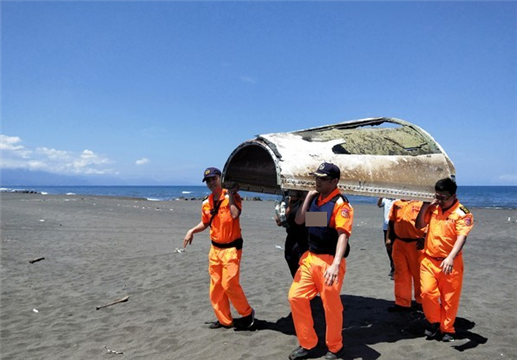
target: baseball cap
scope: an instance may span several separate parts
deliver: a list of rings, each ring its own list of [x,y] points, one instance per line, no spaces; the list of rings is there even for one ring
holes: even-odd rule
[[[325,162],[320,165],[316,171],[309,174],[309,175],[313,176],[324,177],[326,176],[339,179],[340,177],[340,168],[335,165],[331,163],[327,163]]]
[[[214,167],[208,167],[204,172],[204,177],[202,181],[204,182],[209,178],[217,176],[221,176],[221,171],[218,169]]]

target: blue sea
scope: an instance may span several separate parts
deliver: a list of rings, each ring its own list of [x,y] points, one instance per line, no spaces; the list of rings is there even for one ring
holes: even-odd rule
[[[1,188],[0,191],[4,192],[19,191],[34,191],[39,193],[55,195],[86,195],[143,198],[153,201],[164,201],[180,199],[197,199],[205,197],[209,194],[209,190],[204,186],[33,186],[24,186],[26,187],[6,188]],[[457,192],[459,199],[466,207],[517,209],[517,186],[460,186]],[[263,200],[278,200],[280,196],[276,195],[247,192],[241,191],[240,193],[242,197],[257,197]],[[347,196],[352,204],[375,204],[377,199],[373,197],[353,196]]]

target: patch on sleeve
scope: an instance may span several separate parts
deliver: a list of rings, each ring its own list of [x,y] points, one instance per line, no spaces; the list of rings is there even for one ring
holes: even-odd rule
[[[464,214],[468,214],[471,212],[464,206],[462,205],[458,208],[464,212]]]
[[[348,208],[343,208],[341,211],[341,216],[344,218],[349,218],[350,216],[350,212]]]
[[[472,216],[467,216],[464,221],[465,223],[465,225],[470,226],[472,225]]]

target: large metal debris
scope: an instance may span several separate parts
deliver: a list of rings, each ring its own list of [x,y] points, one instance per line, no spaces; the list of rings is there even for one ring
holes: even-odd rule
[[[223,184],[237,182],[241,190],[264,193],[281,194],[290,189],[309,190],[314,188],[314,179],[310,174],[323,162],[332,162],[341,168],[341,178],[338,186],[343,193],[367,196],[426,200],[430,200],[434,193],[434,185],[437,180],[447,177],[455,177],[454,165],[440,145],[426,131],[411,123],[396,118],[371,118],[283,133],[275,133],[260,135],[239,145],[231,154],[227,160],[223,171]]]

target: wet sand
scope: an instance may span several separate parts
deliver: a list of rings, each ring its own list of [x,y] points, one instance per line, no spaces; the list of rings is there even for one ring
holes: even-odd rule
[[[212,330],[204,323],[215,320],[208,296],[207,256],[210,244],[207,231],[196,235],[192,246],[179,253],[185,232],[200,219],[200,201],[177,201],[157,202],[120,198],[1,193],[1,220],[0,347],[1,359],[178,359],[287,359],[288,353],[298,345],[291,320],[287,294],[292,279],[283,257],[284,229],[277,227],[272,218],[274,203],[269,201],[245,201],[241,224],[245,242],[241,272],[241,283],[257,317],[253,331]],[[516,272],[517,210],[473,209],[475,225],[464,250],[465,272],[463,292],[456,326],[458,339],[450,343],[426,340],[423,334],[424,319],[422,313],[395,314],[385,311],[393,302],[393,282],[388,278],[389,264],[382,241],[382,211],[374,205],[355,205],[355,220],[342,295],[344,306],[344,359],[517,359]],[[312,305],[321,344],[316,350],[316,359],[325,356],[323,311],[318,297]],[[96,310],[101,306],[127,296],[128,301]]]

